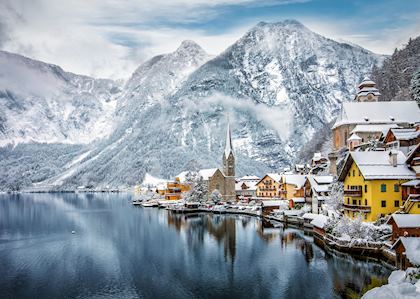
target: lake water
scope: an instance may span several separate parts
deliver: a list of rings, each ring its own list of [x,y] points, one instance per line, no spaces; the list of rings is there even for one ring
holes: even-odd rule
[[[289,228],[273,228],[259,220],[248,216],[213,215],[209,214],[189,215],[175,215],[160,209],[135,207],[131,205],[131,195],[123,194],[23,194],[19,195],[0,195],[0,298],[333,298],[357,298],[360,293],[373,285],[385,283],[391,271],[376,263],[356,260],[327,253],[314,244],[311,236],[300,230]]]

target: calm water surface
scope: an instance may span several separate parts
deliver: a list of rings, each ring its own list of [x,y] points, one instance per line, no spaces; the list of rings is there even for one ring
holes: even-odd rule
[[[313,238],[299,230],[287,228],[273,228],[252,217],[199,214],[186,216],[173,215],[164,210],[132,207],[130,195],[110,194],[24,194],[20,195],[0,195],[0,298],[341,298],[355,298],[368,287],[385,281],[391,272],[377,263],[360,261],[328,254],[313,243]]]

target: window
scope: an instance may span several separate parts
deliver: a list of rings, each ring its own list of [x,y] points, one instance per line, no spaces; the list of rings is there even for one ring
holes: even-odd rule
[[[355,177],[355,170],[352,171],[353,175],[352,173],[353,177]]]
[[[394,203],[394,207],[399,207],[399,200],[395,200]]]
[[[365,199],[365,205],[367,205],[367,199]]]
[[[361,205],[361,201],[360,199],[358,204]]]
[[[352,203],[353,205],[357,205],[357,200],[353,200]]]
[[[361,174],[360,169],[358,172],[358,175],[360,178]]]
[[[381,192],[386,192],[386,184],[381,184]]]
[[[367,189],[367,185],[364,185],[364,192],[367,193],[368,192]]]
[[[381,207],[386,207],[386,202],[387,201],[383,200],[381,202]]]
[[[399,185],[398,184],[394,184],[394,192],[399,192]]]
[[[348,174],[348,177],[352,176],[351,175],[350,171]]]

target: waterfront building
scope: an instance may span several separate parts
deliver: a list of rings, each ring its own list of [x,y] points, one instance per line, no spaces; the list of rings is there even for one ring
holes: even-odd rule
[[[390,214],[399,210],[402,203],[402,191],[401,184],[415,178],[415,173],[407,166],[405,157],[403,153],[399,151],[391,150],[393,151],[378,151],[356,152],[350,152],[339,175],[338,180],[344,183],[344,214],[349,217],[353,218],[360,213],[363,215],[365,221],[374,221],[381,217]]]
[[[297,204],[305,204],[305,195],[304,186],[306,179],[306,175],[294,174],[282,174],[281,188],[282,192],[280,197],[288,200],[291,208],[293,208]]]
[[[401,269],[405,270],[409,267],[416,266],[420,266],[420,254],[419,256],[420,248],[420,237],[401,237],[393,244],[392,248],[396,253],[396,266]]]
[[[273,197],[281,198],[285,198],[282,194],[286,191],[284,190],[280,190],[280,186],[282,181],[282,177],[281,174],[275,173],[268,173],[258,182],[257,183],[257,197],[263,198],[275,198]]]
[[[420,214],[394,214],[388,219],[387,224],[392,225],[392,234],[391,241],[395,241],[400,237],[420,237]]]
[[[308,175],[305,181],[304,188],[305,202],[310,205],[311,205],[312,209],[312,213],[318,214],[322,204],[329,198],[330,193],[334,177],[330,175]]]
[[[258,183],[260,179],[256,176],[244,176],[237,181],[235,185],[235,190],[237,199],[246,199],[250,200],[251,198],[255,198],[257,195],[257,183]]]

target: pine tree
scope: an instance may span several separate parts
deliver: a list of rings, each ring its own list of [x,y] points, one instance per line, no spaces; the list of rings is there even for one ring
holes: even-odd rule
[[[418,105],[420,105],[420,70],[419,68],[415,74],[414,72],[413,78],[412,76],[410,87],[410,92],[412,97],[416,102],[417,100]]]

